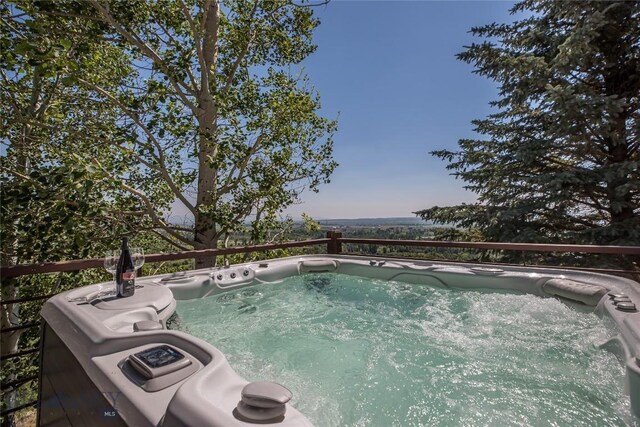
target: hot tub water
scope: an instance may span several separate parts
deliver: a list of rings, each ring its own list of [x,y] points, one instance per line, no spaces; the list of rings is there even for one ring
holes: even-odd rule
[[[294,392],[293,404],[317,426],[524,425],[634,425],[627,398],[623,393],[624,370],[614,355],[597,347],[615,334],[596,315],[571,308],[556,300],[521,294],[441,289],[334,274],[315,274],[288,278],[281,283],[246,288],[211,297],[178,302],[177,312],[188,332],[211,343],[225,354],[234,370],[249,381],[268,380],[283,383]]]

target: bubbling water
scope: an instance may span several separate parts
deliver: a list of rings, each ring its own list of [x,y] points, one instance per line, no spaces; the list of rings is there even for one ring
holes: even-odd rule
[[[597,347],[615,334],[594,314],[577,311],[556,300],[521,294],[442,289],[333,274],[317,274],[289,278],[278,284],[251,287],[208,298],[178,302],[178,314],[190,333],[207,341],[225,353],[232,368],[249,381],[265,380],[278,382],[293,390],[293,405],[318,426],[370,426],[535,425],[608,426],[637,425],[630,412],[628,397],[623,394],[624,370],[614,355]]]

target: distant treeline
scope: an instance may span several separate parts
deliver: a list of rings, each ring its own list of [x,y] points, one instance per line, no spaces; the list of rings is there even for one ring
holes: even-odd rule
[[[368,226],[372,227],[377,226],[391,226],[395,225],[402,226],[431,226],[434,224],[430,221],[426,221],[417,217],[390,217],[388,218],[364,218],[342,219],[327,219],[317,220],[318,223],[323,226],[334,226],[338,227],[343,226]]]

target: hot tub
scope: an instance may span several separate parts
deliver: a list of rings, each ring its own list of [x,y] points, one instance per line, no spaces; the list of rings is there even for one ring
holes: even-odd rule
[[[267,425],[400,425],[485,423],[526,424],[539,418],[563,423],[595,421],[570,414],[573,409],[556,398],[602,400],[603,394],[589,394],[602,383],[595,376],[602,375],[624,397],[614,401],[615,424],[632,424],[640,414],[640,315],[633,304],[640,304],[640,285],[630,280],[599,274],[548,268],[511,267],[345,256],[301,256],[139,279],[134,297],[119,299],[100,294],[108,284],[97,284],[54,296],[44,306],[39,424],[141,425],[248,426],[270,408],[245,411],[238,402],[261,405],[245,387],[276,387],[267,391],[286,400],[277,385],[258,381],[279,383],[294,391],[291,403],[281,403],[285,415],[266,419]],[[189,367],[143,379],[132,367],[131,355],[144,355],[165,345],[189,359]],[[546,399],[545,408],[528,407],[530,419],[509,410],[519,396],[536,387]],[[593,385],[562,382],[562,372],[583,369],[594,365]],[[518,321],[542,325],[542,335],[531,335],[525,324],[509,330]],[[255,346],[245,340],[262,341],[269,351],[259,357],[250,353]],[[319,332],[316,336],[298,328],[304,316]],[[561,352],[557,349],[570,340],[584,349]],[[295,295],[286,288],[296,289],[307,305],[296,310]],[[577,318],[566,331],[560,330],[567,312]],[[176,318],[176,307],[181,330],[167,329],[167,320]],[[337,396],[337,404],[324,397],[319,383]],[[534,381],[511,389],[502,387],[529,377]],[[582,318],[588,311],[605,319],[595,326],[591,318]],[[272,304],[271,325],[259,316]],[[526,344],[530,339],[530,351],[510,347],[514,341]],[[536,372],[558,370],[543,382]],[[551,357],[552,365],[535,365],[539,357]],[[496,370],[483,363],[492,357],[500,361]],[[605,357],[610,349],[622,364]],[[228,348],[231,363],[217,347]],[[553,334],[560,338],[560,344],[546,340]],[[234,326],[233,315],[247,324]],[[374,338],[359,336],[367,328]],[[552,306],[537,306],[544,297]],[[291,373],[304,365],[312,370]],[[475,388],[484,388],[480,395],[469,392]],[[505,314],[493,322],[493,312]],[[334,370],[341,381],[329,379]],[[406,341],[395,341],[396,337],[407,335]],[[352,391],[343,388],[358,383]],[[390,365],[390,372],[378,369]]]

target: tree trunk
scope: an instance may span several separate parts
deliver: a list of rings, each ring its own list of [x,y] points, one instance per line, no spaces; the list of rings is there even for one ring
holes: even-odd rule
[[[624,25],[612,25],[603,29],[599,38],[595,42],[601,45],[601,50],[606,60],[603,75],[604,94],[608,97],[629,98],[635,96],[639,83],[635,75],[633,62],[626,63],[618,66],[610,66],[610,64],[619,64],[620,58],[624,58],[626,53],[633,51],[628,41],[624,41]],[[606,164],[613,166],[629,161],[632,157],[628,140],[627,121],[631,114],[627,107],[616,116],[610,120],[611,133],[606,137]],[[632,177],[626,174],[621,176],[617,176],[606,182],[606,194],[611,225],[616,225],[634,218],[633,198],[632,193],[620,194],[618,189],[627,184]],[[606,7],[606,13],[612,15],[613,21],[622,23],[632,19],[634,8],[634,2],[618,2],[615,7]],[[607,245],[612,242],[602,242]]]
[[[6,356],[18,351],[18,345],[21,334],[23,330],[14,331],[0,334],[0,368],[5,373],[8,369]],[[4,329],[20,324],[19,311],[19,304],[9,304],[0,306],[0,327]],[[1,288],[1,297],[2,301],[12,300],[18,298],[19,294],[19,290],[15,279],[4,279]],[[4,408],[11,408],[17,406],[15,390],[3,394]],[[3,257],[2,262],[3,266],[16,264],[16,257]],[[8,381],[6,382],[18,379],[15,370],[3,380]],[[3,425],[11,425],[12,414],[4,418]],[[15,244],[15,240],[12,240],[11,244]]]
[[[195,223],[195,240],[196,244],[194,249],[213,249],[217,248],[217,244],[218,238],[217,238],[215,225],[211,219],[198,212]],[[196,269],[215,267],[215,257],[208,257],[206,258],[200,258],[196,259],[195,266]]]
[[[212,163],[217,155],[216,135],[217,131],[217,112],[216,103],[212,91],[216,87],[215,73],[218,49],[218,32],[220,16],[218,2],[214,0],[203,14],[204,24],[204,32],[202,42],[202,60],[205,65],[201,70],[200,89],[198,96],[198,105],[200,113],[197,119],[199,128],[198,173],[198,179],[195,222],[195,249],[213,249],[217,247],[218,234],[216,229],[216,225],[210,214],[211,210],[215,209],[217,198],[216,192],[217,180],[217,171]],[[215,266],[215,256],[196,260],[196,268],[209,268]]]
[[[607,194],[609,205],[609,211],[611,219],[611,223],[614,224],[629,220],[634,217],[632,194],[629,192],[623,195],[618,194],[617,189],[623,185],[628,184],[628,178],[624,177],[617,177],[607,183]],[[621,163],[629,160],[629,154],[626,145],[620,141],[609,145],[609,156],[611,164]]]
[[[30,158],[32,147],[32,141],[33,127],[25,122],[22,126],[20,137],[10,142],[16,153],[16,160],[15,169],[22,175],[28,175],[31,169]],[[35,116],[42,105],[39,100],[42,94],[42,85],[41,66],[36,66],[33,71],[30,103],[24,112],[19,111],[15,112],[18,117],[25,116],[31,119]],[[24,330],[18,330],[0,334],[0,354],[2,361],[0,365],[3,371],[5,371],[6,360],[4,356],[17,352],[20,336]],[[6,252],[1,259],[2,266],[14,265],[25,261],[18,259],[18,241],[13,229],[8,236],[4,236],[7,240],[5,248]],[[0,327],[4,329],[20,324],[19,309],[19,304],[0,305]],[[10,279],[3,282],[1,286],[1,296],[3,301],[19,298],[19,288],[15,279]],[[10,408],[16,406],[16,392],[12,391],[5,394],[4,399],[5,407]],[[16,374],[6,376],[5,381],[17,380]],[[5,423],[9,422],[9,418],[5,418]]]

